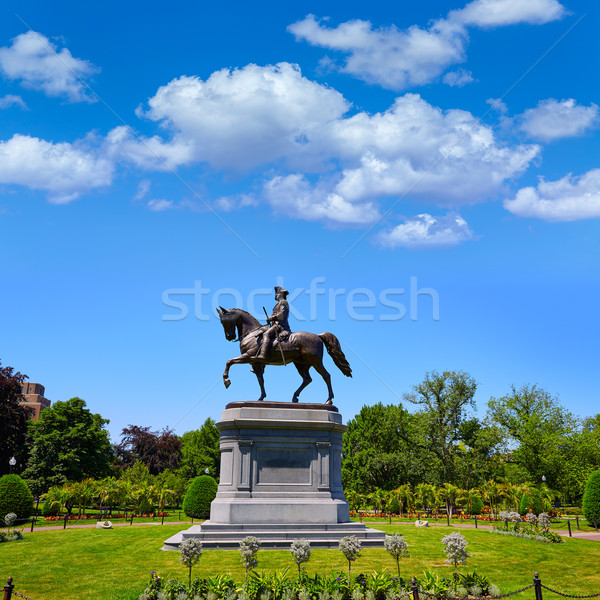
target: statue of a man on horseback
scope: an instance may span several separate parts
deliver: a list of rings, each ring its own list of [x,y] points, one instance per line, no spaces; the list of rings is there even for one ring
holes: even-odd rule
[[[259,352],[255,359],[262,363],[267,363],[267,354],[272,347],[275,337],[280,343],[286,340],[291,332],[288,320],[290,310],[287,298],[289,292],[282,287],[276,286],[274,289],[277,303],[273,309],[272,314],[266,318],[268,327],[262,335],[262,339]]]
[[[230,341],[240,341],[241,355],[227,361],[223,379],[226,387],[230,386],[229,373],[230,367],[235,364],[250,364],[257,377],[261,391],[260,402],[266,397],[264,385],[264,371],[266,365],[284,365],[293,363],[302,378],[302,383],[293,395],[292,402],[298,402],[300,393],[312,380],[309,371],[311,366],[322,376],[327,386],[329,394],[325,404],[331,404],[334,397],[330,375],[322,363],[324,347],[345,376],[352,377],[352,371],[336,336],[328,332],[319,334],[307,332],[291,332],[288,321],[290,308],[287,299],[289,292],[278,285],[274,291],[277,303],[267,321],[266,328],[248,312],[238,308],[229,309],[219,308],[218,313],[224,329],[226,339]],[[279,351],[272,350],[276,337],[279,343]]]

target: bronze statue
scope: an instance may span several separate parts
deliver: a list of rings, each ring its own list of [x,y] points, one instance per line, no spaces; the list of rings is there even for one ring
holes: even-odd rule
[[[330,375],[322,364],[324,346],[338,368],[348,377],[352,376],[351,368],[340,346],[338,339],[331,333],[314,334],[309,332],[291,332],[288,321],[289,307],[286,298],[289,293],[278,285],[275,289],[277,302],[271,316],[267,317],[267,325],[263,326],[260,322],[247,312],[238,308],[229,309],[219,308],[218,311],[227,341],[240,341],[241,355],[227,361],[223,377],[226,389],[230,386],[229,369],[233,364],[250,364],[257,377],[261,391],[260,401],[264,400],[266,393],[264,386],[264,370],[266,365],[283,365],[292,362],[302,378],[301,386],[294,392],[292,402],[298,402],[300,393],[312,380],[309,371],[312,366],[322,376],[327,386],[329,394],[325,404],[331,404],[334,397]]]

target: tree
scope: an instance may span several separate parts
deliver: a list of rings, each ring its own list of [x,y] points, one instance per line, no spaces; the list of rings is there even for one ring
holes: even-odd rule
[[[459,448],[458,443],[462,437],[461,427],[467,418],[469,408],[475,408],[474,397],[477,385],[474,379],[464,372],[445,371],[440,374],[436,370],[426,374],[424,380],[414,387],[413,393],[404,395],[404,400],[421,407],[420,440],[416,442],[425,450],[434,454],[439,459],[442,469],[443,483],[451,483],[455,481],[456,473],[456,459]]]
[[[21,394],[22,384],[26,376],[14,371],[12,367],[2,367],[0,362],[0,476],[10,471],[9,460],[14,456],[17,461],[17,466],[25,464],[27,452],[26,446],[27,424],[30,412],[19,403],[23,398]]]
[[[179,465],[181,457],[181,440],[171,429],[165,428],[161,432],[151,431],[149,427],[145,427],[130,425],[122,430],[122,441],[115,448],[115,453],[119,459],[119,467],[131,467],[139,460],[147,466],[151,474],[156,475],[166,469],[176,469]]]
[[[509,395],[499,398],[491,398],[488,404],[488,417],[502,429],[515,448],[510,455],[510,460],[520,466],[532,482],[540,483],[545,475],[549,487],[558,490],[564,473],[565,466],[571,458],[564,455],[564,444],[566,437],[576,430],[577,423],[572,414],[559,404],[558,400],[536,385],[526,385],[517,390],[513,385]]]
[[[69,481],[80,481],[87,477],[98,478],[108,475],[111,471],[112,450],[105,426],[109,421],[87,409],[85,401],[79,398],[73,398],[67,401],[56,401],[53,406],[42,411],[38,422],[30,422],[29,434],[31,439],[31,451],[27,469],[23,473],[23,477],[31,482],[30,486],[37,495],[56,485],[61,485]]]
[[[391,490],[406,482],[417,483],[425,476],[427,461],[416,454],[415,447],[411,442],[411,416],[403,407],[378,403],[372,406],[363,406],[360,412],[348,424],[348,428],[343,437],[343,448],[342,479],[345,489],[353,489],[361,493],[372,492],[377,488]]]
[[[205,474],[205,469],[209,468],[209,473],[215,477],[219,477],[220,465],[220,435],[213,419],[208,418],[199,430],[194,430],[184,433],[181,438],[181,461],[180,471],[183,476],[189,479]]]

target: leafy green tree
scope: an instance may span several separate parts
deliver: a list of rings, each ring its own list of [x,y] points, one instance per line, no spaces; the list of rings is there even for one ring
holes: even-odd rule
[[[564,455],[564,443],[567,437],[576,430],[577,422],[571,413],[559,404],[558,400],[536,385],[525,385],[519,389],[512,387],[510,395],[499,398],[491,398],[488,404],[488,417],[504,431],[514,449],[510,456],[510,460],[518,465],[527,474],[530,481],[540,484],[544,475],[550,488],[559,489],[568,457]]]
[[[220,463],[220,447],[219,443],[220,435],[213,419],[208,418],[199,430],[194,430],[184,433],[181,438],[182,445],[181,452],[181,463],[180,472],[186,479],[191,479],[204,474],[206,469],[209,468],[209,474],[215,477],[219,477]]]
[[[415,443],[438,458],[441,465],[442,483],[454,483],[456,478],[456,461],[463,432],[461,428],[467,419],[469,410],[475,408],[474,397],[477,385],[474,379],[464,372],[447,371],[441,372],[433,371],[426,374],[424,380],[414,387],[414,391],[404,395],[404,400],[420,407],[420,435],[415,438]]]
[[[14,456],[17,461],[16,469],[19,470],[21,465],[25,464],[27,453],[26,443],[27,423],[30,413],[18,403],[22,400],[21,387],[26,376],[14,371],[12,367],[2,367],[0,361],[0,476],[10,471],[9,460]]]
[[[87,477],[97,478],[107,476],[111,471],[112,450],[105,426],[109,421],[87,409],[85,401],[79,398],[73,398],[67,401],[57,401],[50,407],[41,412],[39,421],[30,423],[31,450],[28,466],[22,476],[30,482],[30,486],[36,494],[44,492],[54,485],[61,485],[69,481],[80,481]]]
[[[378,403],[372,406],[363,406],[359,414],[349,421],[347,430],[344,434],[343,441],[342,481],[345,489],[353,489],[359,492],[371,492],[377,489],[391,490],[406,482],[416,483],[425,476],[426,462],[416,454],[414,446],[410,443],[412,423],[409,412],[399,406]]]
[[[115,446],[115,453],[119,460],[118,467],[125,468],[132,466],[138,461],[143,462],[148,468],[151,474],[156,475],[166,469],[175,469],[180,465],[182,440],[171,430],[165,427],[161,432],[151,431],[149,427],[142,427],[134,425],[130,425],[122,430],[122,442]]]

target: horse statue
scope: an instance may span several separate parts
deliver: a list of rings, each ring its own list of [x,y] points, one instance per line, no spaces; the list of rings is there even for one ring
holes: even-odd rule
[[[299,394],[312,380],[309,371],[312,366],[322,376],[327,386],[329,394],[325,404],[331,404],[334,397],[330,375],[323,365],[323,348],[325,347],[336,365],[345,376],[352,377],[352,371],[336,337],[330,333],[315,334],[303,331],[291,333],[285,341],[275,341],[264,362],[256,359],[260,344],[260,338],[265,328],[257,319],[242,309],[226,309],[219,307],[218,312],[227,341],[240,341],[241,356],[227,360],[223,378],[226,389],[230,386],[229,369],[233,364],[250,364],[257,378],[261,391],[260,401],[264,400],[266,393],[264,385],[264,370],[266,365],[284,365],[292,362],[302,378],[302,383],[294,393],[292,402],[299,402]]]

